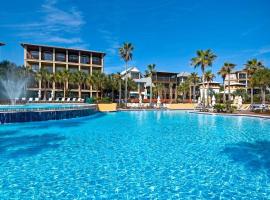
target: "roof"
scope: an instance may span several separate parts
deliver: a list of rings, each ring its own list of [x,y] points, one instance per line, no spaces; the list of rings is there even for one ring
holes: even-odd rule
[[[39,44],[23,43],[21,43],[21,45],[22,47],[29,46],[45,47],[49,48],[53,48],[64,49],[78,51],[88,52],[102,54],[103,54],[105,57],[106,53],[98,51],[88,50],[83,49],[71,48],[56,46],[47,45]]]
[[[190,75],[190,73],[188,72],[181,72],[177,74],[177,77],[186,77]]]
[[[220,82],[212,81],[210,82],[209,83],[210,84],[220,84]],[[204,84],[209,84],[207,83],[209,82],[204,82]],[[202,85],[202,81],[201,83],[198,84],[201,85]]]
[[[236,85],[241,86],[247,86],[245,84],[236,82],[232,82],[231,81],[230,86],[238,86]],[[228,84],[225,84],[225,86],[228,86]]]
[[[139,72],[140,73],[139,69],[136,67],[129,67],[128,69],[123,71],[119,74],[124,75],[127,73],[125,72],[131,72],[129,71],[135,72]]]
[[[4,46],[6,44],[1,42],[0,41],[0,46]]]

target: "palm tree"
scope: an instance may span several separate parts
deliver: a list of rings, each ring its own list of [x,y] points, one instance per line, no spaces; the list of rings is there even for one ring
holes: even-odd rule
[[[194,103],[196,99],[195,89],[196,91],[196,85],[197,85],[199,81],[199,77],[197,73],[196,72],[192,72],[189,76],[188,78],[192,84],[193,88],[193,93],[192,91],[193,95],[192,94],[193,98]]]
[[[197,56],[191,59],[191,65],[195,67],[196,68],[200,67],[202,72],[202,77],[203,95],[202,99],[203,103],[203,109],[205,106],[205,76],[204,78],[205,72],[205,68],[210,67],[211,67],[213,62],[217,56],[209,49],[207,50],[199,50],[196,52]]]
[[[42,68],[39,70],[40,71],[36,73],[36,80],[40,81],[41,82],[41,86],[45,87],[44,88],[44,95],[43,99],[46,100],[47,90],[47,82],[48,82],[50,78],[50,74],[49,74],[48,70],[44,69],[46,68]]]
[[[257,70],[253,75],[251,79],[252,81],[253,83],[254,81],[255,86],[256,86],[260,87],[261,91],[261,94],[262,104],[265,104],[265,95],[267,87],[270,87],[270,70],[266,68],[262,68],[262,69]]]
[[[119,53],[122,59],[124,60],[125,64],[125,73],[126,71],[125,80],[125,104],[127,107],[127,83],[128,79],[127,74],[128,63],[131,59],[132,61],[134,47],[133,46],[131,43],[124,43],[122,47],[120,48],[119,49]]]
[[[215,77],[215,75],[209,70],[210,71],[206,71],[205,74],[205,79],[207,83],[207,106],[209,106],[209,83],[212,82]]]
[[[186,98],[186,94],[189,88],[189,84],[188,81],[184,81],[186,82],[182,82],[177,88],[177,89],[181,94],[182,92],[182,97],[183,103]]]
[[[225,90],[225,80],[227,73],[227,72],[224,66],[222,66],[220,70],[219,69],[218,74],[222,77],[223,83],[223,91],[224,89],[223,94],[223,103],[227,102],[226,101]]]
[[[77,71],[77,72],[72,74],[73,83],[76,83],[78,86],[78,97],[81,98],[81,92],[82,84],[86,82],[87,75],[85,75],[87,74],[81,71]]]
[[[164,85],[160,83],[157,83],[155,86],[155,92],[157,97],[160,96],[158,97],[162,98],[162,92],[164,89]]]
[[[152,102],[152,84],[153,86],[152,79],[153,75],[156,71],[155,70],[156,65],[154,64],[149,64],[147,67],[146,74],[149,78],[150,76],[150,83],[151,81],[150,86],[150,106]]]
[[[246,79],[251,78],[254,73],[258,70],[264,68],[264,66],[261,62],[256,59],[251,59],[253,60],[248,60],[246,64],[245,65],[245,69],[243,69],[247,72],[247,76]],[[251,90],[250,89],[251,100],[251,104],[253,104],[253,95],[254,91],[253,93],[254,88],[252,84],[251,85],[251,81],[249,85],[249,86]]]
[[[100,92],[100,98],[104,97],[103,96],[103,90],[105,89],[106,81],[106,75],[103,73],[99,71],[95,71],[97,72],[93,72],[91,78],[90,77],[89,81],[93,86],[96,91],[97,89],[97,98],[99,97],[98,92]]]
[[[232,71],[236,65],[232,63],[226,63],[228,62],[224,63],[223,67],[225,72],[226,72],[226,74],[228,77],[228,96],[229,102],[231,101],[231,97],[230,86],[230,75],[232,72]],[[225,89],[224,92],[225,94]]]
[[[133,79],[129,78],[128,79],[128,97],[130,93],[130,91],[135,90],[137,89],[137,85]]]
[[[60,75],[61,81],[63,84],[64,96],[63,96],[65,99],[66,95],[66,91],[68,87],[68,82],[71,76],[71,74],[69,70],[65,70],[61,72],[61,77]]]
[[[121,102],[121,96],[122,90],[121,92],[122,88],[122,83],[121,85],[122,81],[122,77],[120,73],[119,72],[115,74],[114,75],[114,80],[115,78],[118,83],[118,85],[119,93],[118,91],[119,95],[118,103],[120,106]]]

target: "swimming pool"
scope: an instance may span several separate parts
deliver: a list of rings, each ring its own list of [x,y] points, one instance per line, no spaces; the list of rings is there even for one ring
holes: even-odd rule
[[[134,111],[130,112],[120,112],[104,114],[100,113],[86,117],[64,120],[0,125],[0,189],[1,199],[129,199],[133,197],[140,199],[233,199],[270,199],[270,120],[246,117],[233,117],[202,115],[180,111]]]

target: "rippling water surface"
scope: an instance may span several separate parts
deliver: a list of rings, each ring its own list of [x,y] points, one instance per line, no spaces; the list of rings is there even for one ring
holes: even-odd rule
[[[0,130],[0,199],[146,199],[270,199],[270,120],[242,117],[230,117],[203,115],[194,114],[180,111],[135,111],[133,112],[121,112],[105,114],[98,114],[88,117],[67,120],[1,125]]]

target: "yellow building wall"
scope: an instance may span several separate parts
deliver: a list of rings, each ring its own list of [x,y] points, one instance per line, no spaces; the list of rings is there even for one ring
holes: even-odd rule
[[[112,112],[117,111],[117,104],[116,103],[113,103],[109,104],[98,104],[97,107],[98,105],[98,110],[101,112]]]

